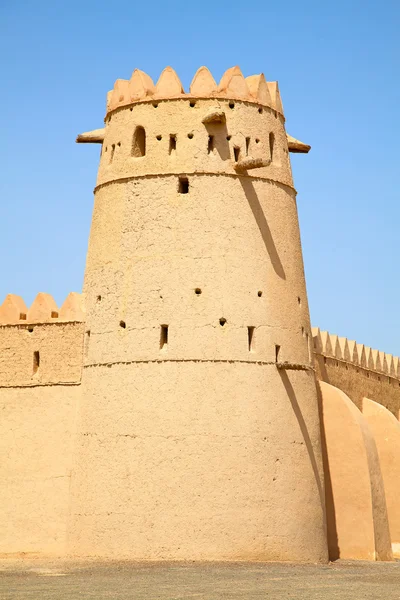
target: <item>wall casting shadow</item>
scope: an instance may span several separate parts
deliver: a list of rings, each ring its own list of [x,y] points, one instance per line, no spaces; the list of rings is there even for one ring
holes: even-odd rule
[[[327,526],[327,533],[329,560],[333,561],[338,559],[340,556],[340,551],[338,541],[338,537],[334,503],[332,485],[327,452],[326,439],[323,416],[323,407],[321,390],[317,381],[317,394],[319,414],[321,429],[321,448],[324,473],[325,493],[326,518]]]
[[[256,221],[275,272],[281,279],[286,279],[285,272],[277,251],[269,226],[264,214],[251,180],[240,176],[239,179]]]
[[[309,435],[307,427],[297,400],[295,392],[286,371],[282,369],[278,371],[296,417],[298,421],[309,456],[318,490],[320,502],[323,514],[325,514],[325,496],[323,483],[321,481],[317,463],[314,453],[312,442]]]
[[[229,136],[227,128],[226,123],[206,123],[205,126],[209,136],[213,136],[214,140],[214,148],[220,157],[224,161],[230,159],[230,146],[228,138]]]

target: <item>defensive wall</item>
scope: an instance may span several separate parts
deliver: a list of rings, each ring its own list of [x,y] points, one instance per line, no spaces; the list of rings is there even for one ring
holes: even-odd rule
[[[307,152],[310,148],[286,134],[278,85],[259,75],[244,78],[238,66],[227,70],[218,86],[206,67],[199,68],[186,95],[174,70],[167,66],[155,86],[147,74],[135,69],[130,80],[118,80],[108,96],[105,128],[79,135],[77,141],[102,144],[84,286],[85,312],[80,294],[71,293],[59,309],[50,294],[39,293],[29,310],[20,296],[8,295],[0,308],[1,479],[6,485],[0,501],[0,553],[111,557],[115,558],[326,561],[328,557],[388,560],[400,555],[400,507],[397,501],[400,478],[400,364],[398,358],[310,327],[298,223],[289,152]]]
[[[70,294],[59,310],[51,295],[40,293],[36,298],[29,311],[21,297],[8,295],[0,309],[0,396],[1,410],[0,433],[0,479],[3,483],[0,505],[0,553],[54,554],[59,555],[65,553],[68,516],[69,492],[82,366],[82,349],[84,325],[80,294]]]
[[[385,407],[398,419],[400,407],[400,359],[396,357],[360,344],[354,341],[314,328],[312,329],[316,374],[317,378],[341,389],[354,403],[362,411],[363,397],[368,397]]]

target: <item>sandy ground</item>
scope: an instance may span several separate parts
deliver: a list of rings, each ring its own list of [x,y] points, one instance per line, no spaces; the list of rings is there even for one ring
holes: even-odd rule
[[[355,561],[341,561],[328,565],[305,565],[265,563],[148,563],[50,560],[26,558],[14,559],[0,559],[0,600],[20,599],[33,600],[83,600],[87,599],[106,600],[112,599],[131,600],[178,600],[182,599],[211,600],[295,599],[320,600],[389,600],[400,599],[400,562],[386,563]]]

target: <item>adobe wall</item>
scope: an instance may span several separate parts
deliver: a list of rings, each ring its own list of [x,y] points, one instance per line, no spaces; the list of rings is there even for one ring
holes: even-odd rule
[[[118,105],[107,114],[84,283],[88,328],[82,380],[83,396],[77,446],[77,466],[72,485],[70,553],[136,559],[273,560],[323,561],[327,559],[319,417],[309,344],[311,334],[302,259],[295,194],[292,184],[283,114],[251,94],[239,69],[230,70],[218,92],[210,74],[200,70],[209,83],[202,90],[196,78],[186,98],[175,73],[167,69],[149,97],[118,104],[125,91],[114,89]],[[239,157],[267,159],[261,168],[238,173]],[[140,126],[146,133],[145,153],[136,153],[135,133]],[[208,122],[212,113],[223,114],[220,120]],[[182,176],[188,181],[185,192],[179,187]],[[271,158],[270,133],[275,141]]]
[[[80,396],[84,322],[76,321],[67,322],[68,318],[82,318],[71,310],[61,316],[51,297],[43,294],[37,298],[29,312],[18,297],[8,296],[0,309],[0,336],[0,403],[1,409],[0,432],[0,479],[3,485],[0,501],[0,554],[27,553],[61,555],[65,553],[68,516],[70,483],[76,427],[77,406]]]
[[[322,332],[318,329],[313,329],[313,336],[315,363],[317,379],[324,381],[342,390],[355,404],[362,411],[362,401],[364,397],[370,398],[385,407],[398,419],[400,407],[400,371],[398,358],[372,349],[345,338],[339,338],[326,332]]]

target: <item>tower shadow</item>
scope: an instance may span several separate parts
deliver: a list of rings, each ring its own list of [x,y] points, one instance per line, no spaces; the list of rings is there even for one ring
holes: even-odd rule
[[[278,371],[287,394],[292,406],[293,411],[297,419],[307,450],[312,468],[318,491],[321,507],[324,515],[326,515],[326,507],[324,486],[319,473],[317,461],[315,456],[312,442],[308,432],[307,426],[298,403],[295,392],[286,371],[283,369],[279,369]],[[321,402],[318,400],[319,406]]]
[[[280,278],[285,280],[286,278],[285,272],[277,251],[269,226],[264,214],[256,192],[254,189],[252,181],[248,178],[239,176],[239,180],[241,184],[259,229],[271,261],[273,267],[276,273]]]

